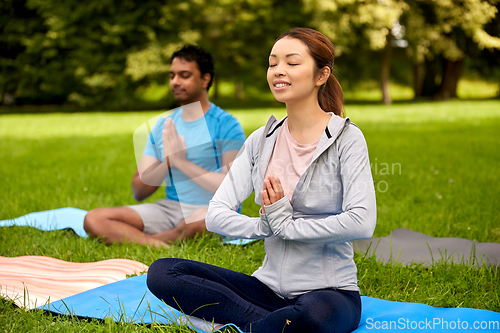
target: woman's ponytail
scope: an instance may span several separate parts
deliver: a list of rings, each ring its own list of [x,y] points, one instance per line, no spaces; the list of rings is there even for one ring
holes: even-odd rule
[[[318,95],[318,101],[320,106],[323,110],[328,112],[332,112],[337,115],[343,117],[344,115],[344,111],[343,102],[344,96],[342,88],[335,76],[331,73],[326,83],[322,86],[320,88]]]

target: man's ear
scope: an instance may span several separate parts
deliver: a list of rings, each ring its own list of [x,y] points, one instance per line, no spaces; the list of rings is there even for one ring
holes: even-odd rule
[[[203,74],[201,78],[202,78],[203,86],[205,88],[207,88],[209,83],[211,79],[211,75],[208,73],[204,73],[206,74]]]
[[[325,66],[319,71],[319,75],[318,79],[316,83],[316,86],[321,86],[327,82],[331,74],[331,71],[329,67],[327,66]]]

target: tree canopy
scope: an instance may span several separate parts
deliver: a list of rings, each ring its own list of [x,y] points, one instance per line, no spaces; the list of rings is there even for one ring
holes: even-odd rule
[[[498,35],[498,0],[292,0],[285,2],[274,0],[142,0],[91,0],[84,2],[73,0],[3,0],[0,4],[0,98],[3,103],[74,103],[84,107],[115,105],[119,109],[133,106],[135,92],[143,86],[166,83],[170,53],[185,43],[195,43],[209,50],[216,59],[216,79],[237,82],[239,98],[243,98],[243,83],[261,88],[266,83],[262,78],[267,66],[267,55],[276,37],[286,29],[296,26],[308,26],[318,29],[334,41],[338,57],[344,58],[348,68],[341,70],[343,79],[353,84],[367,77],[381,79],[381,90],[387,89],[393,49],[403,50],[407,61],[414,67],[413,76],[415,96],[456,97],[456,83],[467,58],[475,59],[470,63],[478,70],[493,63],[484,50],[500,50],[500,39]]]

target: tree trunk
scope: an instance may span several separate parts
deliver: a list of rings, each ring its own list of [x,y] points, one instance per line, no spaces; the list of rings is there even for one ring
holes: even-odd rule
[[[236,98],[239,100],[243,100],[244,98],[243,82],[237,82],[236,85]]]
[[[215,75],[212,83],[214,92],[213,93],[213,98],[214,100],[218,100],[219,98],[219,84],[218,75],[216,78]]]
[[[424,67],[422,63],[416,63],[418,64],[414,64],[413,68],[414,80],[414,96],[415,98],[422,97],[425,71],[424,73]]]
[[[437,84],[438,74],[441,68],[440,65],[441,61],[438,59],[431,60],[433,61],[427,60],[425,61],[423,83],[422,88],[421,97],[433,97],[437,93],[439,89],[439,85]]]
[[[380,82],[382,94],[382,102],[385,104],[391,104],[392,102],[390,95],[389,86],[390,69],[392,54],[392,35],[390,30],[386,38],[386,44],[383,56],[380,74]]]
[[[457,97],[457,87],[461,74],[464,63],[464,59],[456,61],[452,61],[445,59],[443,61],[443,73],[441,82],[440,87],[437,93],[433,98],[441,100],[446,100]]]
[[[7,92],[3,94],[3,98],[4,99],[0,100],[4,106],[5,105],[10,106],[15,104],[15,99],[14,95],[9,93],[10,92]]]

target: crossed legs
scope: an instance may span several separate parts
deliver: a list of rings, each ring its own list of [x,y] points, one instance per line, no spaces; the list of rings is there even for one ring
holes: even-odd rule
[[[211,322],[236,324],[245,332],[275,332],[279,333],[312,332],[324,333],[337,332],[349,332],[357,328],[361,313],[361,300],[358,292],[329,289],[323,289],[309,292],[293,299],[284,299],[275,294],[272,290],[255,278],[244,274],[208,264],[184,259],[167,258],[154,261],[148,270],[147,285],[151,292],[171,306],[185,313]]]
[[[154,234],[146,234],[144,231],[144,224],[140,215],[133,209],[129,207],[110,207],[108,208],[99,208],[89,211],[85,217],[84,222],[84,228],[89,235],[95,237],[99,237],[105,242],[110,244],[117,243],[130,242],[157,247],[168,247],[168,243],[172,242],[176,240],[189,238],[206,231],[205,224],[206,208],[198,209],[190,216],[183,220],[174,228]]]

